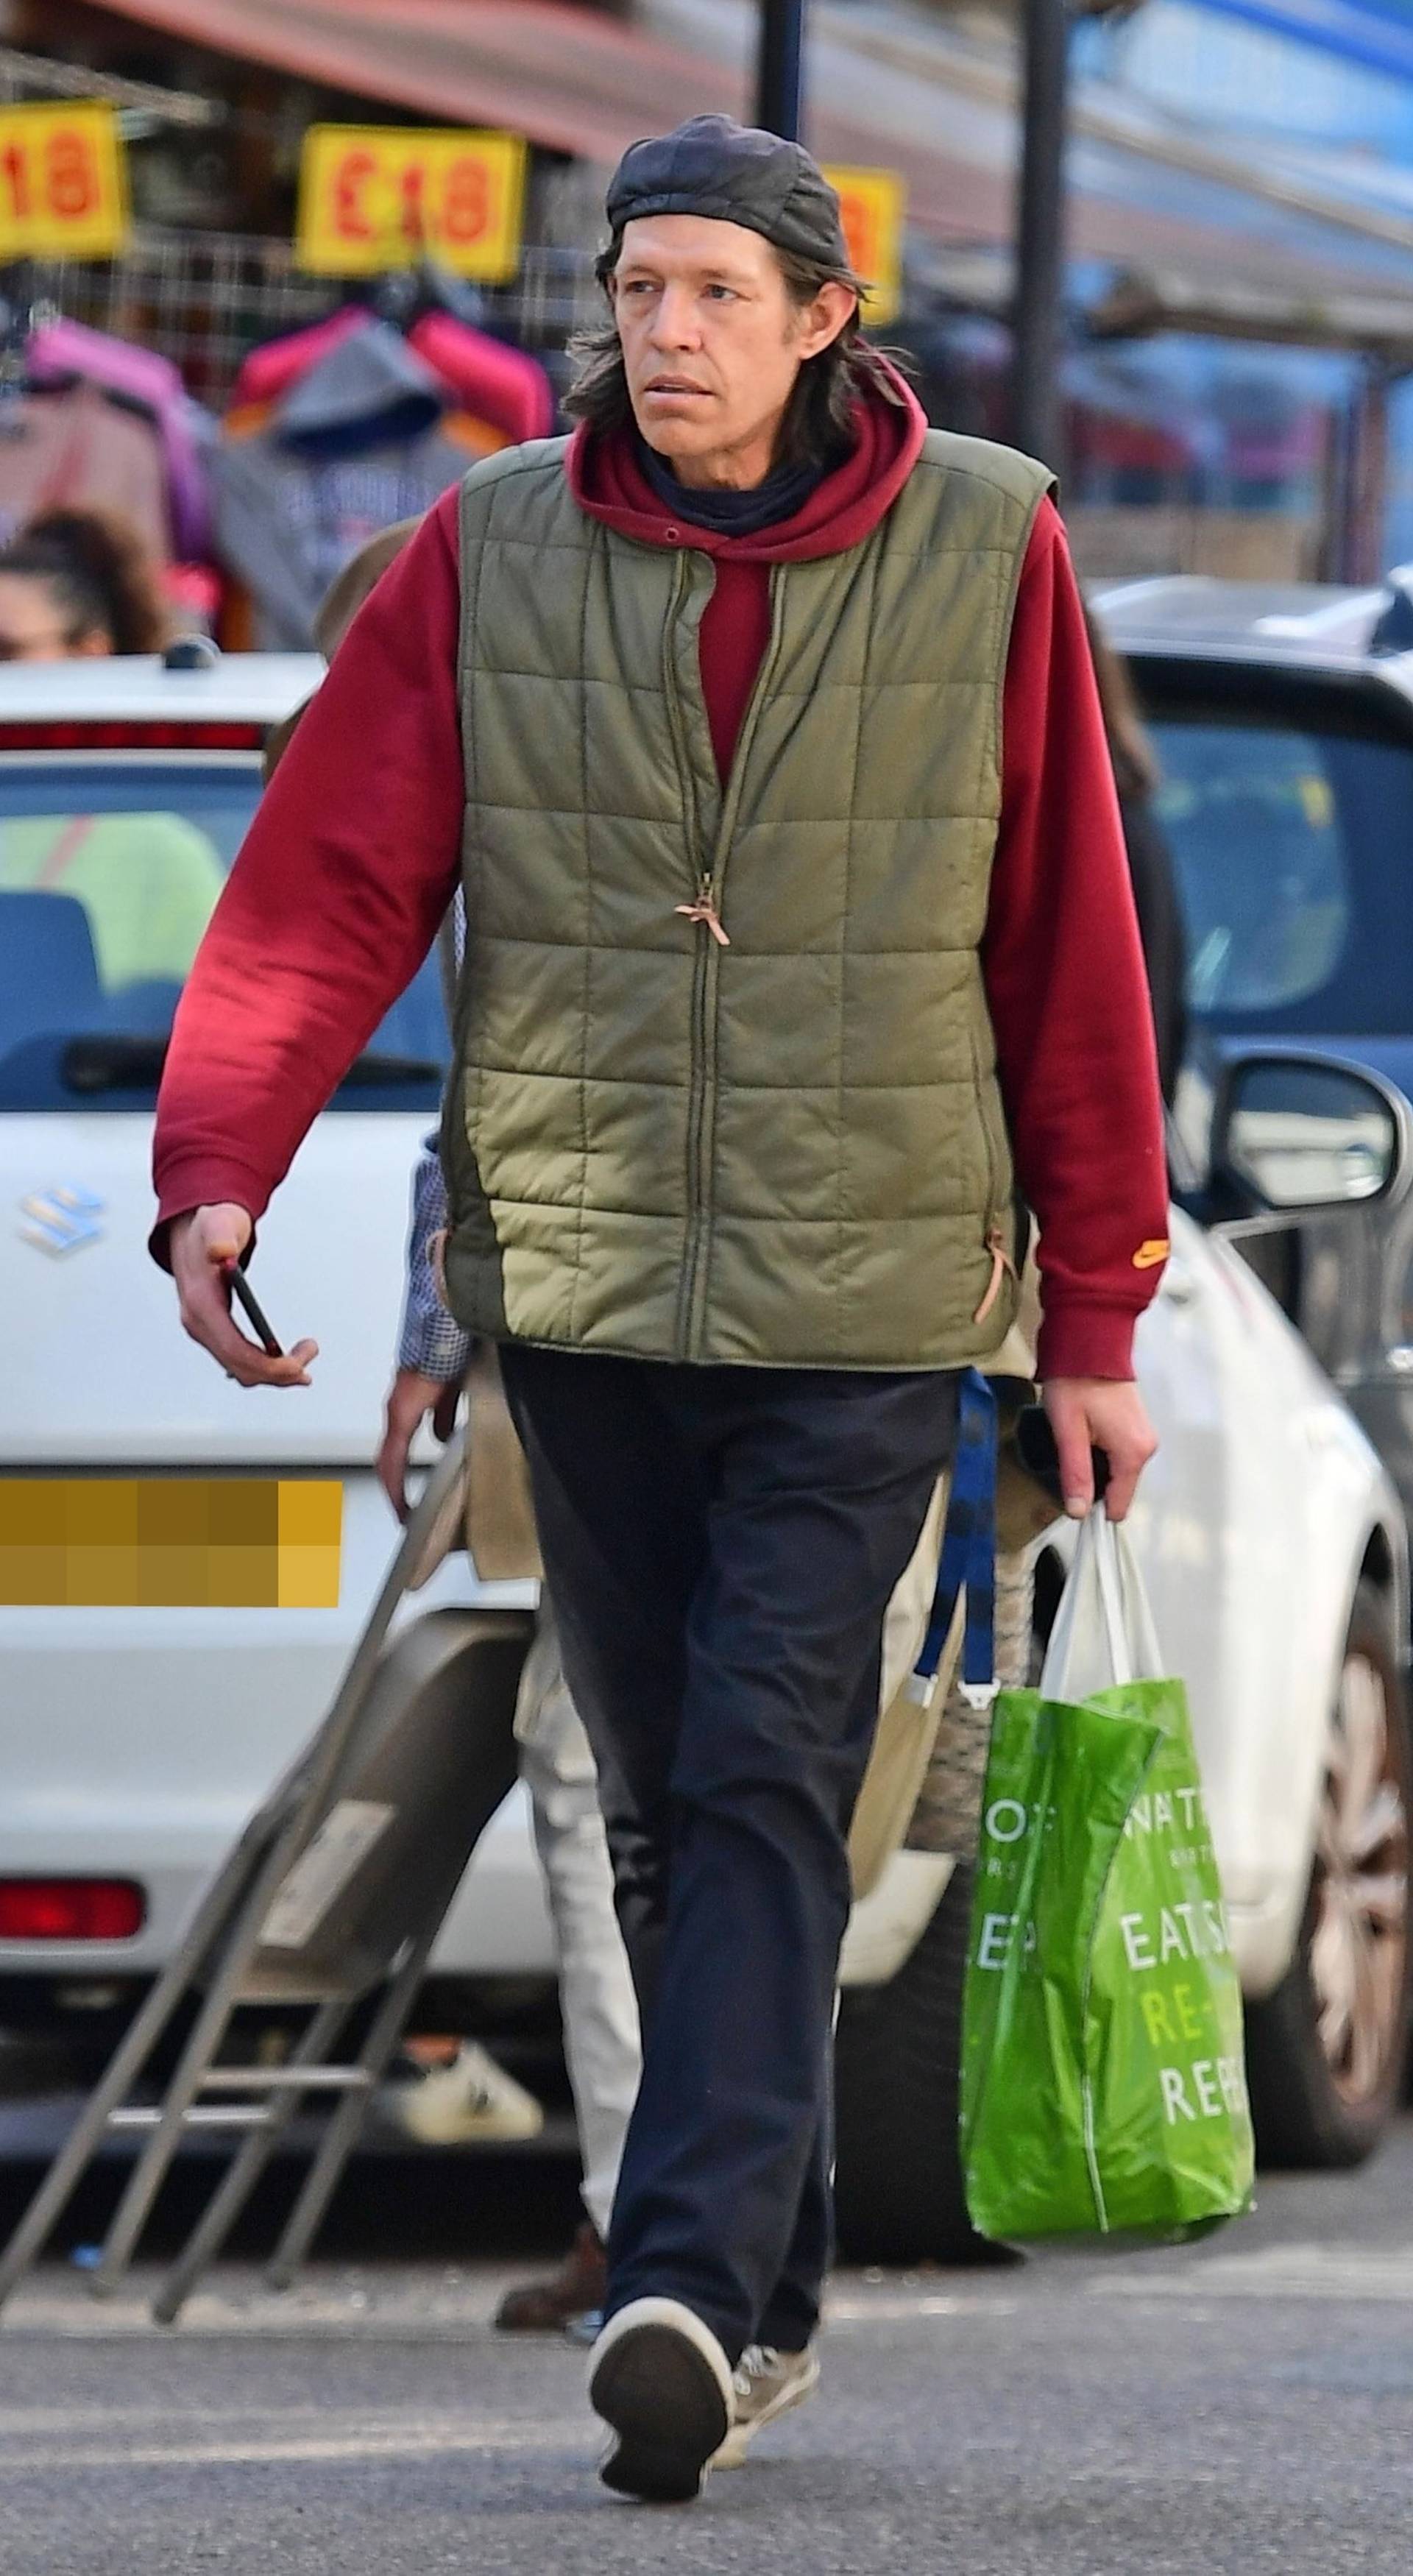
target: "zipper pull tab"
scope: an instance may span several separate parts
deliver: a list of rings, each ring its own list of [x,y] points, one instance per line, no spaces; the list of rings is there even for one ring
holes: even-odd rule
[[[994,1226],[986,1234],[985,1243],[992,1259],[992,1272],[986,1291],[973,1317],[973,1323],[979,1325],[984,1322],[998,1296],[1003,1275],[1008,1273],[1013,1281],[1018,1281],[1018,1273],[1007,1246],[1004,1234],[1000,1227]]]
[[[674,908],[676,913],[685,917],[693,923],[705,925],[716,942],[723,947],[731,944],[717,911],[714,893],[714,882],[711,874],[704,874],[700,880],[696,899],[691,903],[682,903]]]

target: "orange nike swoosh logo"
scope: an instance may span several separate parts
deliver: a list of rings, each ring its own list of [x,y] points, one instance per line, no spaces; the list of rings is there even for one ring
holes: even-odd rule
[[[1132,1257],[1132,1267],[1141,1270],[1156,1266],[1168,1258],[1171,1248],[1170,1241],[1153,1239],[1143,1243]]]

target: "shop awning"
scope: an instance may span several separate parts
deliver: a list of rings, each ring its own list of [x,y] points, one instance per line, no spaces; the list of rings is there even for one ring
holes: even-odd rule
[[[740,114],[745,104],[744,78],[723,90],[716,69],[618,19],[559,0],[101,0],[101,5],[200,45],[268,63],[312,81],[456,124],[489,125],[523,133],[542,145],[612,163],[636,135],[670,126],[707,103]]]
[[[631,21],[561,0],[102,0],[104,6],[185,39],[438,120],[502,126],[574,155],[609,164],[633,138],[709,108],[748,113],[756,0],[643,0]],[[1134,277],[1183,281],[1182,302],[1194,316],[1208,293],[1217,304],[1239,279],[1272,318],[1375,299],[1385,347],[1413,328],[1413,215],[1343,199],[1320,173],[1292,173],[1289,156],[1264,171],[1253,149],[1115,111],[1089,89],[1075,99],[1069,232],[1074,256]],[[1012,236],[1017,110],[1013,59],[945,19],[813,2],[808,82],[811,145],[831,161],[898,167],[908,182],[911,225],[940,248],[1007,244]]]

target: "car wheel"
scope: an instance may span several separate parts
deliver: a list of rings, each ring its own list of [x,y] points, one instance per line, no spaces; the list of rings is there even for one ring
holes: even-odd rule
[[[998,2259],[998,2250],[976,2235],[967,2215],[957,2135],[962,2003],[969,1930],[972,1871],[958,1864],[925,1931],[897,1975],[885,1986],[844,1991],[836,2040],[836,2214],[842,2254],[851,2262],[896,2265],[928,2260],[955,2262]]]
[[[1398,2101],[1407,2050],[1410,1969],[1409,1882],[1410,1753],[1407,1702],[1386,1603],[1372,1585],[1359,1585],[1334,1704],[1330,1714],[1310,1883],[1295,1958],[1275,1994],[1247,2011],[1247,2061],[1259,2158],[1271,2165],[1339,2167],[1360,2163],[1378,2143]]]

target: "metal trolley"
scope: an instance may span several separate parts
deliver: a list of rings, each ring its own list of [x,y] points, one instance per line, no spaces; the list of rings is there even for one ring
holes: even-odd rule
[[[327,1714],[306,1748],[251,1818],[202,1901],[182,1944],[152,1989],[0,2257],[0,2306],[34,2263],[92,2158],[116,2130],[148,2132],[89,2280],[95,2294],[112,2293],[125,2275],[178,2148],[192,2130],[231,2130],[241,2141],[153,2302],[154,2319],[173,2324],[206,2266],[214,2260],[298,2111],[328,2112],[314,2158],[268,2267],[271,2286],[287,2287],[320,2225],[407,2018],[438,1932],[480,1836],[517,1776],[513,1722],[518,1682],[533,1623],[528,1611],[437,1608],[408,1623],[387,1643],[393,1615],[451,1525],[463,1526],[468,1442],[456,1435],[425,1486]],[[228,2056],[236,2014],[250,2004],[294,2009],[298,2037],[279,2065],[241,2063]],[[133,2099],[160,2045],[195,2010],[161,2099]]]

